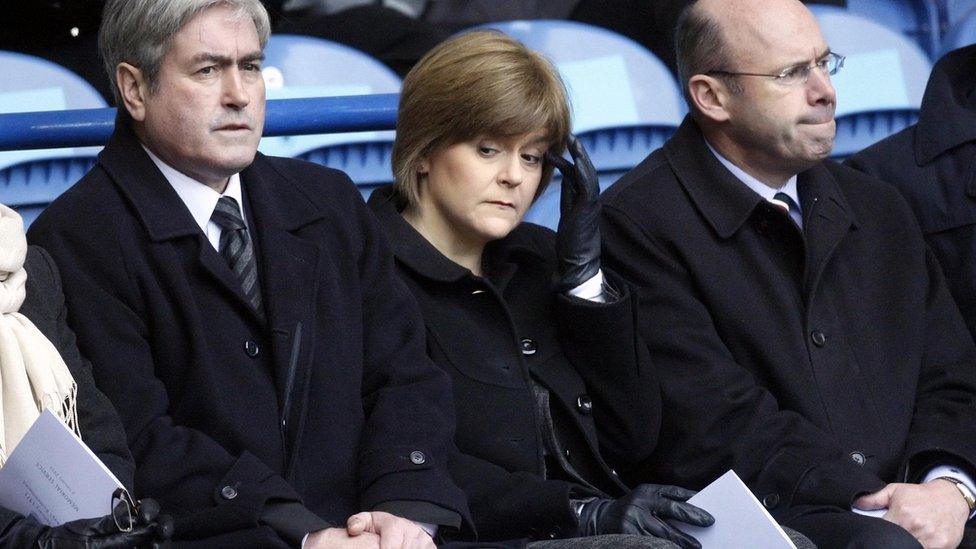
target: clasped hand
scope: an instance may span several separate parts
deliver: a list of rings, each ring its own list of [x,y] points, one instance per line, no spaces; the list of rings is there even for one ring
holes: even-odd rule
[[[946,480],[937,479],[921,484],[891,483],[881,490],[861,497],[854,502],[854,508],[865,510],[888,509],[882,518],[899,525],[913,535],[926,549],[945,548],[956,548],[962,540],[965,524],[969,516],[969,508],[956,487]]]
[[[434,549],[435,545],[430,535],[414,522],[385,512],[362,512],[351,516],[347,521],[346,528],[328,528],[311,534],[303,545],[304,549],[345,547],[352,548],[409,549]]]

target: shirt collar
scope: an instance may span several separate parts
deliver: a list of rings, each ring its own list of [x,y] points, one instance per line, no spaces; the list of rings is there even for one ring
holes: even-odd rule
[[[234,198],[242,209],[241,214],[246,227],[247,220],[243,210],[242,191],[239,172],[231,176],[223,194],[219,193],[210,187],[186,175],[167,164],[143,145],[144,150],[176,192],[188,209],[197,224],[206,233],[208,224],[218,201],[223,196]]]
[[[747,173],[722,155],[706,140],[706,146],[725,168],[729,170],[733,175],[750,189],[761,196],[764,200],[771,201],[777,193],[781,192],[789,196],[802,209],[802,205],[799,198],[797,190],[797,177],[794,173],[781,188],[777,189],[770,187]]]

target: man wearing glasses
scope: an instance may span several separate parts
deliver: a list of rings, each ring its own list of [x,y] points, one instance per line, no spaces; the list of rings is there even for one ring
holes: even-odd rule
[[[843,57],[830,51],[812,14],[797,0],[698,0],[682,15],[676,35],[679,73],[691,113],[670,140],[604,194],[604,233],[606,263],[641,287],[641,329],[661,376],[664,422],[658,451],[641,470],[628,471],[631,480],[647,478],[699,488],[732,467],[775,517],[825,547],[956,547],[975,506],[972,477],[976,475],[976,350],[907,205],[891,187],[826,159],[833,147],[835,94],[829,77],[842,67]]]

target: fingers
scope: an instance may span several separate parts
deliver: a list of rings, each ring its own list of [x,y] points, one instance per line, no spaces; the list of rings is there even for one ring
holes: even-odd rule
[[[160,510],[160,505],[153,499],[147,498],[140,501],[138,505],[138,521],[143,524],[148,524],[155,520],[158,515]]]
[[[545,154],[546,161],[554,165],[559,172],[563,175],[564,179],[568,177],[572,177],[574,168],[572,163],[560,155],[548,150]]]
[[[893,491],[893,485],[889,484],[880,491],[862,496],[855,501],[853,506],[862,510],[875,510],[889,507],[891,495]]]
[[[648,516],[642,523],[644,534],[653,536],[669,540],[686,549],[701,549],[701,544],[693,537],[679,530],[658,517]]]
[[[658,491],[661,495],[670,499],[678,501],[685,501],[689,499],[698,492],[677,486],[667,485],[661,487]]]
[[[568,143],[568,149],[570,154],[573,159],[577,172],[581,174],[581,179],[588,180],[596,180],[597,173],[587,152],[577,137],[571,134]]]
[[[376,527],[373,522],[372,514],[368,512],[361,512],[350,516],[347,520],[347,525],[346,529],[349,536],[356,536],[366,532],[377,533]]]
[[[675,519],[688,524],[703,527],[711,526],[715,521],[714,517],[706,511],[687,502],[672,502],[666,507],[664,512],[656,513],[662,517]]]

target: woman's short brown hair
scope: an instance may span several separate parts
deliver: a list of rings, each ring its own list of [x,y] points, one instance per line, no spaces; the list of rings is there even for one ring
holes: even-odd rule
[[[481,30],[458,35],[440,44],[421,59],[404,79],[399,105],[396,136],[392,156],[396,192],[399,200],[415,205],[419,199],[420,162],[438,148],[484,136],[497,138],[517,136],[543,128],[549,145],[561,152],[570,128],[570,113],[565,88],[557,71],[547,59],[500,32]],[[545,162],[537,197],[545,189],[553,173],[553,166]]]

